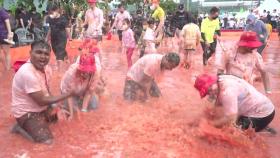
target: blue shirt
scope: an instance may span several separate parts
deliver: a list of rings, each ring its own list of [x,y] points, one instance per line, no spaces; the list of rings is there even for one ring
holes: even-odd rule
[[[251,31],[256,32],[260,41],[263,42],[267,39],[268,35],[268,33],[265,25],[261,20],[257,20],[252,24],[247,24],[245,30],[246,31]],[[263,38],[260,37],[261,34],[265,37]]]

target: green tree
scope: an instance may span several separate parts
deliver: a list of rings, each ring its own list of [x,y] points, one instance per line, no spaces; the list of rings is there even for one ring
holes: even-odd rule
[[[172,0],[161,0],[160,3],[161,8],[162,7],[165,12],[165,13],[170,12],[174,12],[176,10],[177,6],[177,4]]]

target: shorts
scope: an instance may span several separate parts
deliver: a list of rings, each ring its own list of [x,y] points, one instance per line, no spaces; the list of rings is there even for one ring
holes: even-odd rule
[[[145,93],[141,87],[141,85],[134,81],[129,79],[126,79],[124,89],[123,96],[125,100],[136,101],[134,100],[141,99],[137,96],[139,96],[139,92],[143,94],[144,95]],[[162,94],[161,93],[156,83],[155,84],[154,80],[149,90],[149,94],[153,97],[158,97]]]
[[[56,60],[60,60],[64,61],[64,59],[68,56],[66,50],[67,38],[65,34],[65,37],[59,37],[59,38],[57,37],[51,38],[51,43],[53,51],[56,57]]]
[[[186,53],[187,52],[195,52],[195,49],[184,49]]]
[[[32,137],[35,142],[44,142],[48,140],[53,139],[53,136],[49,128],[48,122],[55,122],[58,120],[57,115],[50,115],[48,110],[46,110],[42,112],[31,112],[26,114],[19,118],[16,118],[16,122],[17,121],[19,126],[23,129]]]
[[[239,117],[236,124],[239,125],[241,125],[242,129],[244,129],[244,130],[249,128],[251,124],[251,126],[255,129],[255,132],[258,132],[266,128],[268,125],[273,119],[275,114],[275,109],[271,114],[263,118],[257,118],[242,116]]]
[[[117,30],[117,34],[118,34],[119,41],[122,41],[122,34],[123,30]]]

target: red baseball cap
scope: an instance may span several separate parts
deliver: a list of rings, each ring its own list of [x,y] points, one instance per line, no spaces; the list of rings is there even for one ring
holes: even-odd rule
[[[197,77],[195,82],[194,87],[199,91],[201,98],[205,97],[208,93],[208,89],[215,83],[217,82],[217,77],[216,75],[202,74]]]
[[[96,0],[87,0],[88,3],[96,3],[98,1]]]
[[[240,46],[252,48],[257,48],[261,46],[262,44],[258,39],[257,34],[254,32],[249,31],[249,33],[247,30],[246,32],[242,32],[244,33],[242,34],[238,43],[238,46]]]
[[[88,49],[86,48],[90,49],[94,46],[98,45],[97,44],[97,41],[93,39],[88,38],[87,37],[79,47],[79,49]]]
[[[79,65],[78,69],[83,72],[94,73],[96,69],[95,63],[95,59],[93,55],[91,54],[82,54],[80,57]]]

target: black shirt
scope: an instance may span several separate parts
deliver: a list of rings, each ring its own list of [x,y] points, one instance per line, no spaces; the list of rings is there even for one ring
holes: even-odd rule
[[[31,17],[29,13],[21,13],[19,16],[19,22],[21,27],[22,27],[20,22],[20,18],[21,20],[22,18],[24,25],[25,28],[28,24],[28,20],[29,21]]]
[[[42,19],[40,14],[38,13],[31,13],[32,23],[34,26],[34,27],[41,28],[42,26]]]
[[[177,11],[174,16],[171,23],[172,23],[172,25],[181,30],[183,29],[181,28],[185,27],[183,26],[187,24],[189,16],[189,13],[185,11],[183,12]]]
[[[67,27],[69,23],[68,22],[68,18],[67,20],[66,16],[62,15],[58,18],[52,18],[48,17],[46,21],[50,24],[51,31],[51,35],[52,37],[55,36],[61,36],[66,35],[66,27]]]

